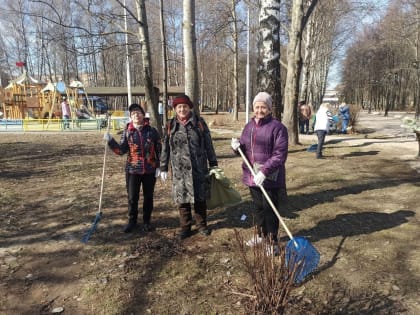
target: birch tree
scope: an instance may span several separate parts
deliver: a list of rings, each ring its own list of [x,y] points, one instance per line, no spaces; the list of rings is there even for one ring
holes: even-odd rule
[[[273,104],[272,109],[274,117],[281,119],[282,108],[281,99],[280,56],[280,35],[279,31],[280,27],[280,0],[262,0],[260,5],[259,20],[259,29],[258,34],[259,58],[257,74],[257,87],[258,91],[265,91],[271,95],[273,99]]]

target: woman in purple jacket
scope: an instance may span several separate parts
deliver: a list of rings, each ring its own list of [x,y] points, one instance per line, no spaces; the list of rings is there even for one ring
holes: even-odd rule
[[[253,167],[256,174],[254,178],[245,163],[242,164],[243,174],[243,183],[249,187],[251,196],[256,206],[255,212],[257,229],[258,235],[247,242],[247,246],[254,246],[262,242],[263,238],[276,243],[279,226],[279,221],[276,215],[265,198],[259,186],[262,185],[278,210],[287,200],[287,196],[285,176],[286,175],[285,166],[288,153],[288,135],[287,128],[279,121],[273,118],[271,113],[272,103],[272,98],[267,92],[260,92],[254,97],[253,104],[254,117],[245,126],[240,139],[233,138],[231,145],[235,152],[240,147]],[[274,250],[278,250],[277,244]]]

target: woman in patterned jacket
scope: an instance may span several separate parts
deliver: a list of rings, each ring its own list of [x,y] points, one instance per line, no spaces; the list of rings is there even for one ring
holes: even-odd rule
[[[161,150],[161,140],[158,131],[149,125],[149,121],[145,117],[145,113],[142,107],[138,104],[131,104],[129,107],[130,116],[131,120],[125,128],[119,144],[109,133],[105,133],[104,138],[113,152],[118,155],[128,154],[125,168],[126,174],[126,185],[128,196],[128,223],[124,230],[125,233],[131,233],[137,224],[138,208],[140,187],[143,185],[143,231],[147,232],[152,230],[151,220],[151,216],[153,209],[153,197],[156,180],[160,173],[159,167]]]
[[[173,101],[173,106],[176,115],[168,124],[163,143],[160,167],[162,180],[166,180],[170,161],[172,173],[172,189],[174,201],[178,204],[179,210],[181,230],[178,238],[182,240],[192,235],[191,234],[192,216],[191,211],[191,204],[194,203],[195,222],[200,234],[207,236],[211,234],[207,227],[207,221],[206,217],[207,208],[206,199],[209,192],[209,184],[207,177],[209,171],[209,167],[214,167],[218,165],[209,129],[203,119],[196,116],[192,110],[193,104],[187,95],[177,96]]]

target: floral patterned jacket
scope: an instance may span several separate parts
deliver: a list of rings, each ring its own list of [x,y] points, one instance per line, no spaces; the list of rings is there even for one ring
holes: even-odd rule
[[[160,158],[162,146],[160,136],[156,129],[152,127],[146,122],[140,129],[136,129],[132,123],[133,122],[129,122],[124,130],[119,144],[115,139],[111,139],[108,144],[113,152],[118,155],[123,155],[127,153],[126,171],[131,174],[148,174],[155,173],[156,169],[160,166]]]

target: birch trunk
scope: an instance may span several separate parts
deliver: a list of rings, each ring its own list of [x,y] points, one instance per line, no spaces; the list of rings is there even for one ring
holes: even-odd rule
[[[257,77],[258,83],[258,92],[265,91],[271,95],[273,99],[273,104],[272,109],[274,117],[281,119],[282,107],[281,98],[280,55],[280,39],[279,35],[280,23],[280,0],[262,0],[260,5],[258,42],[260,57],[259,57]]]

